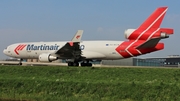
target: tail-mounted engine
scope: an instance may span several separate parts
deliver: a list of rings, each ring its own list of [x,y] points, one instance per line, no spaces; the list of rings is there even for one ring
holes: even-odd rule
[[[124,35],[125,33],[125,38],[128,39],[129,39],[129,36],[137,29],[127,29],[126,31],[125,29]]]
[[[50,62],[54,61],[58,59],[58,57],[53,56],[49,53],[43,53],[39,55],[39,61],[42,62]]]
[[[168,38],[170,34],[173,34],[173,29],[167,28],[158,28],[160,29],[152,30],[148,30],[146,31],[133,29],[129,29],[125,30],[124,35],[125,33],[125,38],[131,40],[137,40],[135,39],[142,40],[146,40],[152,38],[158,38],[158,37],[163,39],[164,38]]]

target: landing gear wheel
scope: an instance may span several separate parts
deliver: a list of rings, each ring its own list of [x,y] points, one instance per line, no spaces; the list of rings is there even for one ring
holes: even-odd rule
[[[22,65],[21,61],[19,64],[20,65]]]
[[[68,62],[68,66],[73,66],[73,62]]]
[[[73,65],[74,66],[79,66],[79,63],[78,62],[74,62]]]
[[[22,65],[22,60],[24,59],[20,59],[19,61],[19,65]]]
[[[68,62],[68,66],[79,66],[79,63],[77,62]]]
[[[87,66],[92,67],[92,63],[88,63]]]
[[[92,67],[92,63],[86,63],[82,62],[81,65],[82,67],[87,66],[88,67]]]
[[[82,68],[84,66],[86,66],[84,62],[82,62],[81,64]]]

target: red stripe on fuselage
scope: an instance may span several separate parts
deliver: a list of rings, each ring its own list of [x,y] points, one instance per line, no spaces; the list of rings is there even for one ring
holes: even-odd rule
[[[139,50],[135,48],[146,41],[144,41],[140,40],[135,42],[133,41],[125,41],[122,43],[115,49],[122,57],[127,58],[131,57],[133,56],[131,55],[136,56],[143,54],[149,53],[155,51],[164,49],[164,44],[163,43],[159,43],[153,48],[139,49],[141,50]],[[134,43],[132,46],[127,49],[128,45],[132,44],[130,43]]]
[[[14,51],[18,56],[19,54],[17,51],[18,48],[22,46],[20,45],[18,45],[14,50]]]
[[[19,51],[23,46],[24,45],[21,45],[15,50]]]
[[[142,43],[143,43],[143,41],[139,41],[135,42],[131,40],[132,41],[125,41],[118,46],[115,50],[122,56],[125,58],[131,57],[134,56],[140,55],[141,53],[140,54],[136,48],[135,50],[135,47]],[[128,48],[128,46],[132,44],[133,43],[134,43],[133,46],[132,46]]]
[[[18,50],[23,50],[26,45],[22,45],[22,47]]]
[[[18,51],[23,50],[26,45],[22,44],[18,45],[14,50],[14,52],[18,55],[19,55]]]

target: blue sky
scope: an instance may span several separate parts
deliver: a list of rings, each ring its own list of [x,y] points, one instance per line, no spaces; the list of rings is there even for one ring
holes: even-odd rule
[[[5,47],[13,43],[21,42],[40,41],[67,41],[71,39],[77,30],[82,29],[84,30],[84,34],[81,40],[126,40],[124,37],[124,30],[130,28],[137,28],[157,7],[164,6],[168,6],[169,8],[163,21],[161,27],[174,28],[174,34],[168,39],[162,40],[165,44],[165,49],[161,51],[152,53],[147,55],[143,55],[142,57],[165,57],[168,55],[174,54],[179,55],[180,53],[179,42],[180,44],[179,36],[180,38],[180,5],[179,7],[180,1],[176,0],[172,1],[166,0],[0,0],[0,52],[0,59],[8,58],[2,52]]]

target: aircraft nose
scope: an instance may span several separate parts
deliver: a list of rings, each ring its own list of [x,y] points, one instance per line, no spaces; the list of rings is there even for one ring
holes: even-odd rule
[[[4,54],[7,54],[7,50],[5,48],[3,51]]]
[[[6,47],[3,51],[4,54],[7,55],[9,54],[7,53],[9,53],[7,48]]]

